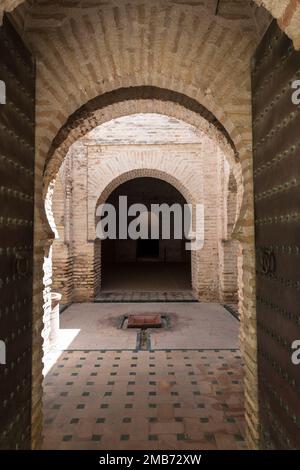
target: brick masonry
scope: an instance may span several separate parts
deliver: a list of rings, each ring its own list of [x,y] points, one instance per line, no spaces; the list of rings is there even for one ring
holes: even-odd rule
[[[62,303],[67,305],[72,301],[79,302],[93,300],[101,285],[101,244],[96,241],[96,228],[95,212],[99,204],[106,202],[107,198],[120,184],[138,177],[154,177],[172,184],[194,208],[196,204],[203,204],[205,213],[205,240],[203,249],[192,253],[192,285],[198,299],[204,301],[237,302],[237,242],[232,239],[232,232],[238,216],[237,184],[225,155],[215,142],[192,126],[171,118],[155,114],[145,114],[115,120],[91,132],[89,136],[73,144],[59,173],[53,195],[53,212],[50,216],[57,237],[53,246],[53,289],[63,294]],[[238,173],[239,164],[232,162],[234,173]],[[66,232],[72,234],[66,237]]]
[[[134,0],[125,5],[121,2],[115,1],[99,6],[99,0],[89,0],[89,8],[83,8],[81,0],[53,5],[51,1],[31,5],[21,0],[2,0],[0,10],[0,19],[4,11],[11,11],[20,5],[13,13],[13,19],[20,32],[38,60],[37,75],[37,118],[35,266],[34,304],[33,317],[32,448],[40,448],[42,432],[42,331],[47,309],[49,305],[44,289],[49,289],[51,274],[44,274],[43,265],[47,267],[47,259],[53,235],[47,220],[43,198],[43,174],[46,158],[54,138],[72,113],[94,97],[121,87],[149,85],[168,88],[186,94],[206,106],[226,128],[235,144],[241,160],[244,186],[238,185],[238,190],[244,195],[240,221],[235,233],[242,244],[243,256],[243,271],[240,285],[241,323],[241,345],[245,360],[246,436],[249,446],[257,447],[259,441],[256,352],[256,334],[253,219],[251,105],[250,82],[250,59],[269,21],[267,13],[256,5],[263,5],[278,21],[280,26],[293,40],[296,48],[300,48],[299,23],[299,2],[295,0],[257,0],[253,2],[238,2],[231,17],[232,1],[221,0],[218,16],[209,0],[193,5],[182,5],[170,1],[145,3]],[[79,123],[52,159],[53,167],[58,169],[73,138],[100,123],[118,116],[132,113],[132,109],[140,105],[140,113],[151,107],[157,111],[160,107],[170,116],[181,114],[184,120],[200,121],[183,107],[178,104],[156,101],[152,103],[128,101],[119,106],[108,106],[90,120]],[[49,174],[46,187],[56,173],[53,169]],[[213,133],[212,126],[206,125],[207,131]]]

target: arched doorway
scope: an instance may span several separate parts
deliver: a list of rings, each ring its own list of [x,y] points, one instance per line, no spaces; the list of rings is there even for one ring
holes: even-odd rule
[[[249,442],[257,444],[258,440],[257,429],[258,425],[257,416],[256,396],[252,400],[247,399],[256,393],[256,332],[253,242],[251,140],[250,94],[248,62],[259,36],[254,41],[252,33],[254,28],[250,28],[242,21],[243,28],[238,25],[232,36],[228,35],[234,27],[232,18],[229,28],[224,17],[217,26],[213,42],[200,39],[198,35],[199,15],[189,19],[188,8],[184,6],[183,18],[188,18],[185,31],[192,31],[192,24],[195,28],[195,34],[182,35],[174,30],[167,45],[161,62],[157,61],[157,70],[153,65],[153,57],[161,57],[151,44],[162,45],[160,40],[150,41],[145,54],[132,54],[133,48],[119,51],[118,47],[121,43],[116,35],[111,42],[115,46],[103,48],[112,56],[107,59],[108,73],[102,77],[103,61],[95,59],[95,50],[107,42],[98,42],[98,30],[94,40],[88,42],[93,55],[89,61],[88,51],[80,50],[85,63],[97,64],[101,73],[97,74],[91,65],[83,85],[65,92],[64,86],[51,87],[49,83],[64,84],[64,79],[71,83],[78,60],[77,55],[73,65],[70,57],[65,61],[55,51],[64,51],[62,34],[48,34],[38,23],[35,32],[33,27],[29,28],[33,33],[31,44],[37,43],[41,48],[37,51],[33,48],[42,65],[39,84],[38,129],[38,145],[39,151],[36,168],[37,217],[35,265],[35,297],[33,319],[33,336],[36,349],[33,355],[33,376],[34,416],[40,416],[41,390],[40,386],[42,343],[40,336],[42,320],[42,291],[43,287],[41,279],[43,251],[46,245],[48,235],[42,226],[42,170],[46,153],[59,127],[66,121],[66,117],[89,98],[120,84],[124,86],[139,83],[171,83],[173,88],[186,89],[188,94],[204,102],[210,102],[212,110],[216,111],[212,97],[216,96],[219,108],[216,113],[230,124],[230,117],[235,125],[229,127],[234,139],[238,141],[246,184],[247,202],[244,209],[244,230],[240,238],[243,242],[246,255],[244,282],[245,290],[243,294],[245,314],[242,336],[244,343],[245,356],[248,362],[246,385],[247,409],[249,425]],[[295,26],[297,15],[296,2],[286,2],[272,2],[267,0],[263,3],[268,6],[288,31],[292,30],[292,36],[297,40],[298,30]],[[184,22],[178,21],[181,12],[164,10],[165,17],[158,8],[152,14],[165,19],[156,23],[162,26],[155,38],[165,37],[170,24],[183,26]],[[70,29],[77,32],[76,40],[85,37],[86,30],[95,31],[94,27],[86,28],[86,19],[82,23],[86,29],[81,31],[72,17]],[[141,31],[144,35],[145,18],[154,18],[142,9],[136,17],[141,21]],[[199,62],[197,54],[203,51],[203,58],[211,57],[211,69],[206,69],[204,60]],[[38,445],[40,433],[40,426],[36,424],[34,431],[33,446]],[[212,18],[214,27],[219,22],[215,11],[205,8]],[[68,38],[67,22],[57,20],[57,27],[61,27]],[[225,87],[225,92],[216,77],[228,77]],[[20,2],[7,2],[3,6],[11,9]],[[131,56],[142,57],[141,65],[133,62]],[[42,43],[38,34],[41,30],[46,33]],[[220,54],[211,53],[206,47],[219,50]],[[67,75],[56,75],[60,67]],[[210,80],[213,84],[213,90],[208,90],[207,85]],[[131,38],[133,38],[132,27],[127,27]],[[138,39],[137,43],[143,48],[146,44]],[[234,64],[238,73],[230,74]],[[193,51],[187,61],[186,51]],[[65,46],[66,53],[70,55],[70,47]],[[64,66],[67,61],[72,66],[68,69]],[[157,21],[151,20],[146,25],[153,25]],[[179,43],[174,46],[173,38],[177,38]],[[220,39],[226,49],[220,49]],[[147,67],[145,72],[144,61],[147,56]],[[115,18],[117,24],[120,17],[118,13]],[[101,80],[93,80],[96,76],[101,76]],[[207,70],[207,73],[198,73],[199,70]],[[62,104],[63,98],[67,104],[65,108]],[[183,80],[180,71],[187,76]],[[230,59],[225,52],[231,51]],[[236,44],[236,53],[231,45]],[[131,73],[129,64],[136,73]],[[203,46],[199,49],[199,38]],[[163,74],[165,68],[170,74]],[[227,68],[221,63],[223,58]],[[54,45],[51,52],[49,44]],[[174,69],[168,66],[174,63]],[[50,77],[43,72],[50,72]],[[78,73],[78,84],[81,78]],[[50,29],[54,25],[50,21]],[[118,32],[118,24],[114,30]]]
[[[187,239],[184,234],[183,220],[181,220],[181,238],[175,238],[174,229],[174,215],[170,214],[170,239],[163,238],[161,226],[158,239],[151,238],[149,225],[149,237],[145,239],[140,238],[136,240],[119,238],[119,224],[117,223],[117,240],[108,239],[101,241],[101,292],[110,291],[154,292],[159,291],[179,291],[191,289],[191,252],[187,250],[185,246]],[[184,215],[184,206],[187,202],[180,192],[170,184],[162,180],[149,177],[142,177],[127,181],[115,189],[106,200],[106,204],[111,204],[116,210],[117,222],[120,217],[119,208],[119,198],[125,195],[129,207],[134,204],[143,204],[147,209],[144,215],[147,225],[151,222],[159,225],[160,221],[154,218],[155,214],[151,212],[151,204],[166,204],[170,207],[176,204]],[[129,217],[128,226],[133,219]],[[97,247],[99,242],[95,241]]]

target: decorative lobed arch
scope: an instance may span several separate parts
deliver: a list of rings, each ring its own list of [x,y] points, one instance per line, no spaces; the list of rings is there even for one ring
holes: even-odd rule
[[[45,187],[55,177],[61,164],[71,145],[99,125],[115,118],[136,113],[155,113],[168,115],[184,121],[194,126],[205,133],[211,138],[217,141],[232,163],[240,161],[237,146],[232,139],[229,132],[214,114],[196,100],[184,94],[173,90],[165,89],[154,86],[133,86],[126,88],[121,88],[96,97],[88,102],[71,115],[68,120],[60,130],[53,141],[46,158],[44,174]],[[239,182],[241,177],[237,175]]]
[[[109,94],[104,97],[95,100],[93,109],[89,112],[89,105],[83,107],[78,110],[58,134],[47,156],[43,181],[44,196],[47,206],[47,188],[51,188],[49,193],[53,192],[53,185],[59,168],[72,144],[96,127],[103,123],[125,115],[147,112],[164,114],[184,121],[196,127],[205,133],[210,139],[215,140],[226,156],[238,184],[238,212],[240,216],[235,228],[236,235],[243,247],[243,260],[248,257],[250,266],[253,265],[254,238],[247,238],[243,226],[249,227],[249,218],[253,217],[249,209],[249,204],[243,198],[245,190],[242,166],[239,160],[239,154],[236,148],[240,148],[243,155],[246,151],[238,140],[237,147],[223,125],[207,110],[207,115],[202,105],[197,106],[195,100],[190,101],[185,95],[181,95],[184,99],[184,103],[193,103],[192,110],[177,100],[174,102],[167,99],[171,96],[177,96],[177,92],[167,90],[166,99],[160,100],[155,98],[151,99],[149,95],[149,91],[156,93],[156,87],[147,87],[147,92],[143,96],[143,87],[131,87],[131,98],[137,90],[137,99],[118,101],[111,103],[107,101]],[[38,225],[41,229],[44,225],[45,240],[44,247],[51,246],[53,239],[52,231],[49,227],[45,211],[40,212],[42,224]],[[253,302],[252,312],[247,289],[252,286],[239,279],[239,283],[246,286],[242,293],[242,298],[248,301],[247,316],[254,319],[255,312],[254,305],[254,295],[252,296]],[[252,355],[253,347],[252,340],[250,356],[253,364],[245,386],[252,389],[252,395],[255,388],[252,382],[256,380],[255,369],[255,355]],[[258,416],[254,413],[251,403],[250,420],[258,422]],[[246,329],[241,328],[241,338],[243,342],[247,335],[247,322],[245,322]],[[253,437],[249,432],[248,439],[250,445],[254,445]],[[243,275],[248,276],[244,260]],[[243,315],[244,309],[241,304],[241,320],[243,323]],[[100,102],[103,107],[99,109],[94,105]],[[202,114],[202,113],[211,119],[209,123]],[[244,341],[243,348],[247,351],[247,345]],[[251,338],[256,331],[256,327],[251,333]],[[117,95],[111,94],[114,99]],[[258,402],[254,397],[254,403]],[[143,99],[146,94],[147,99]],[[198,109],[201,113],[197,113]]]
[[[111,103],[107,102],[108,96],[112,96],[115,99],[118,93],[112,95],[108,94],[104,98],[95,100],[95,103],[104,102],[103,107],[99,109],[95,106],[90,113],[86,112],[88,105],[74,114],[73,120],[69,119],[69,126],[64,126],[59,134],[48,155],[47,162],[44,172],[44,190],[45,192],[49,183],[53,182],[59,168],[71,145],[79,139],[85,136],[85,134],[101,124],[122,116],[139,113],[158,113],[170,116],[179,119],[192,125],[206,134],[209,138],[217,143],[224,153],[230,165],[232,171],[238,183],[239,203],[238,214],[241,207],[244,191],[242,171],[242,167],[238,158],[238,154],[234,147],[234,143],[227,132],[224,128],[210,112],[206,114],[213,118],[209,122],[200,114],[195,111],[199,109],[203,110],[202,106],[197,107],[196,103],[192,100],[193,106],[192,110],[178,103],[178,99],[174,102],[167,99],[162,100],[149,98],[149,90],[156,92],[155,87],[148,87],[144,96],[141,87],[136,90],[132,87],[130,96],[137,98]],[[167,94],[166,97],[177,96],[172,91],[166,90]],[[186,189],[182,187],[180,191],[184,193]],[[240,218],[238,225],[244,223]],[[146,95],[149,99],[142,99]],[[153,96],[159,97],[160,90],[158,94]],[[109,188],[107,188],[107,196],[109,193]],[[185,102],[189,103],[188,98]],[[139,100],[138,96],[142,96]],[[133,94],[137,91],[136,95]]]

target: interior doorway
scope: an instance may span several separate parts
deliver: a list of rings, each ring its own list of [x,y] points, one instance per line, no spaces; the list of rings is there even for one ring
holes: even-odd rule
[[[144,240],[140,239],[138,240],[137,241],[137,261],[154,261],[159,259],[160,246],[159,245],[159,240]],[[166,256],[166,251],[165,254]]]
[[[138,204],[143,205],[147,210],[141,214],[148,229],[148,239],[121,239],[118,235],[115,240],[109,239],[101,241],[102,274],[101,285],[101,292],[116,291],[150,292],[155,291],[174,291],[191,290],[191,252],[185,249],[187,240],[184,234],[183,220],[181,220],[181,238],[176,237],[174,230],[175,222],[174,213],[170,210],[170,238],[167,239],[160,224],[162,219],[160,214],[160,221],[155,214],[151,212],[151,206],[165,204],[180,208],[182,215],[184,214],[184,206],[187,202],[180,192],[169,183],[160,179],[148,177],[141,177],[132,179],[120,185],[111,193],[106,202],[114,207],[116,211],[117,229],[116,231],[119,235],[119,203],[120,197],[126,197],[128,207]],[[151,223],[154,231],[153,224],[159,226],[158,239],[151,238]],[[127,224],[127,230],[134,218],[128,217]]]

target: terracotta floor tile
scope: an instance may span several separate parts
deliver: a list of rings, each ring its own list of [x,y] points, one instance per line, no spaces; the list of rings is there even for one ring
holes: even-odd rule
[[[44,406],[44,449],[141,449],[145,450],[160,449],[198,450],[213,449],[244,449],[243,433],[244,427],[242,382],[231,384],[242,376],[242,361],[237,357],[237,351],[172,351],[106,351],[88,351],[73,351],[72,355],[62,354],[45,379],[45,389]],[[224,363],[227,371],[233,374],[224,376]],[[211,380],[217,380],[217,384],[211,384]],[[65,361],[66,357],[70,358],[71,362]],[[95,368],[100,362],[102,367]],[[130,367],[135,363],[138,367]],[[96,371],[98,375],[90,375]],[[171,370],[175,375],[169,375]],[[82,363],[82,367],[75,366]]]

